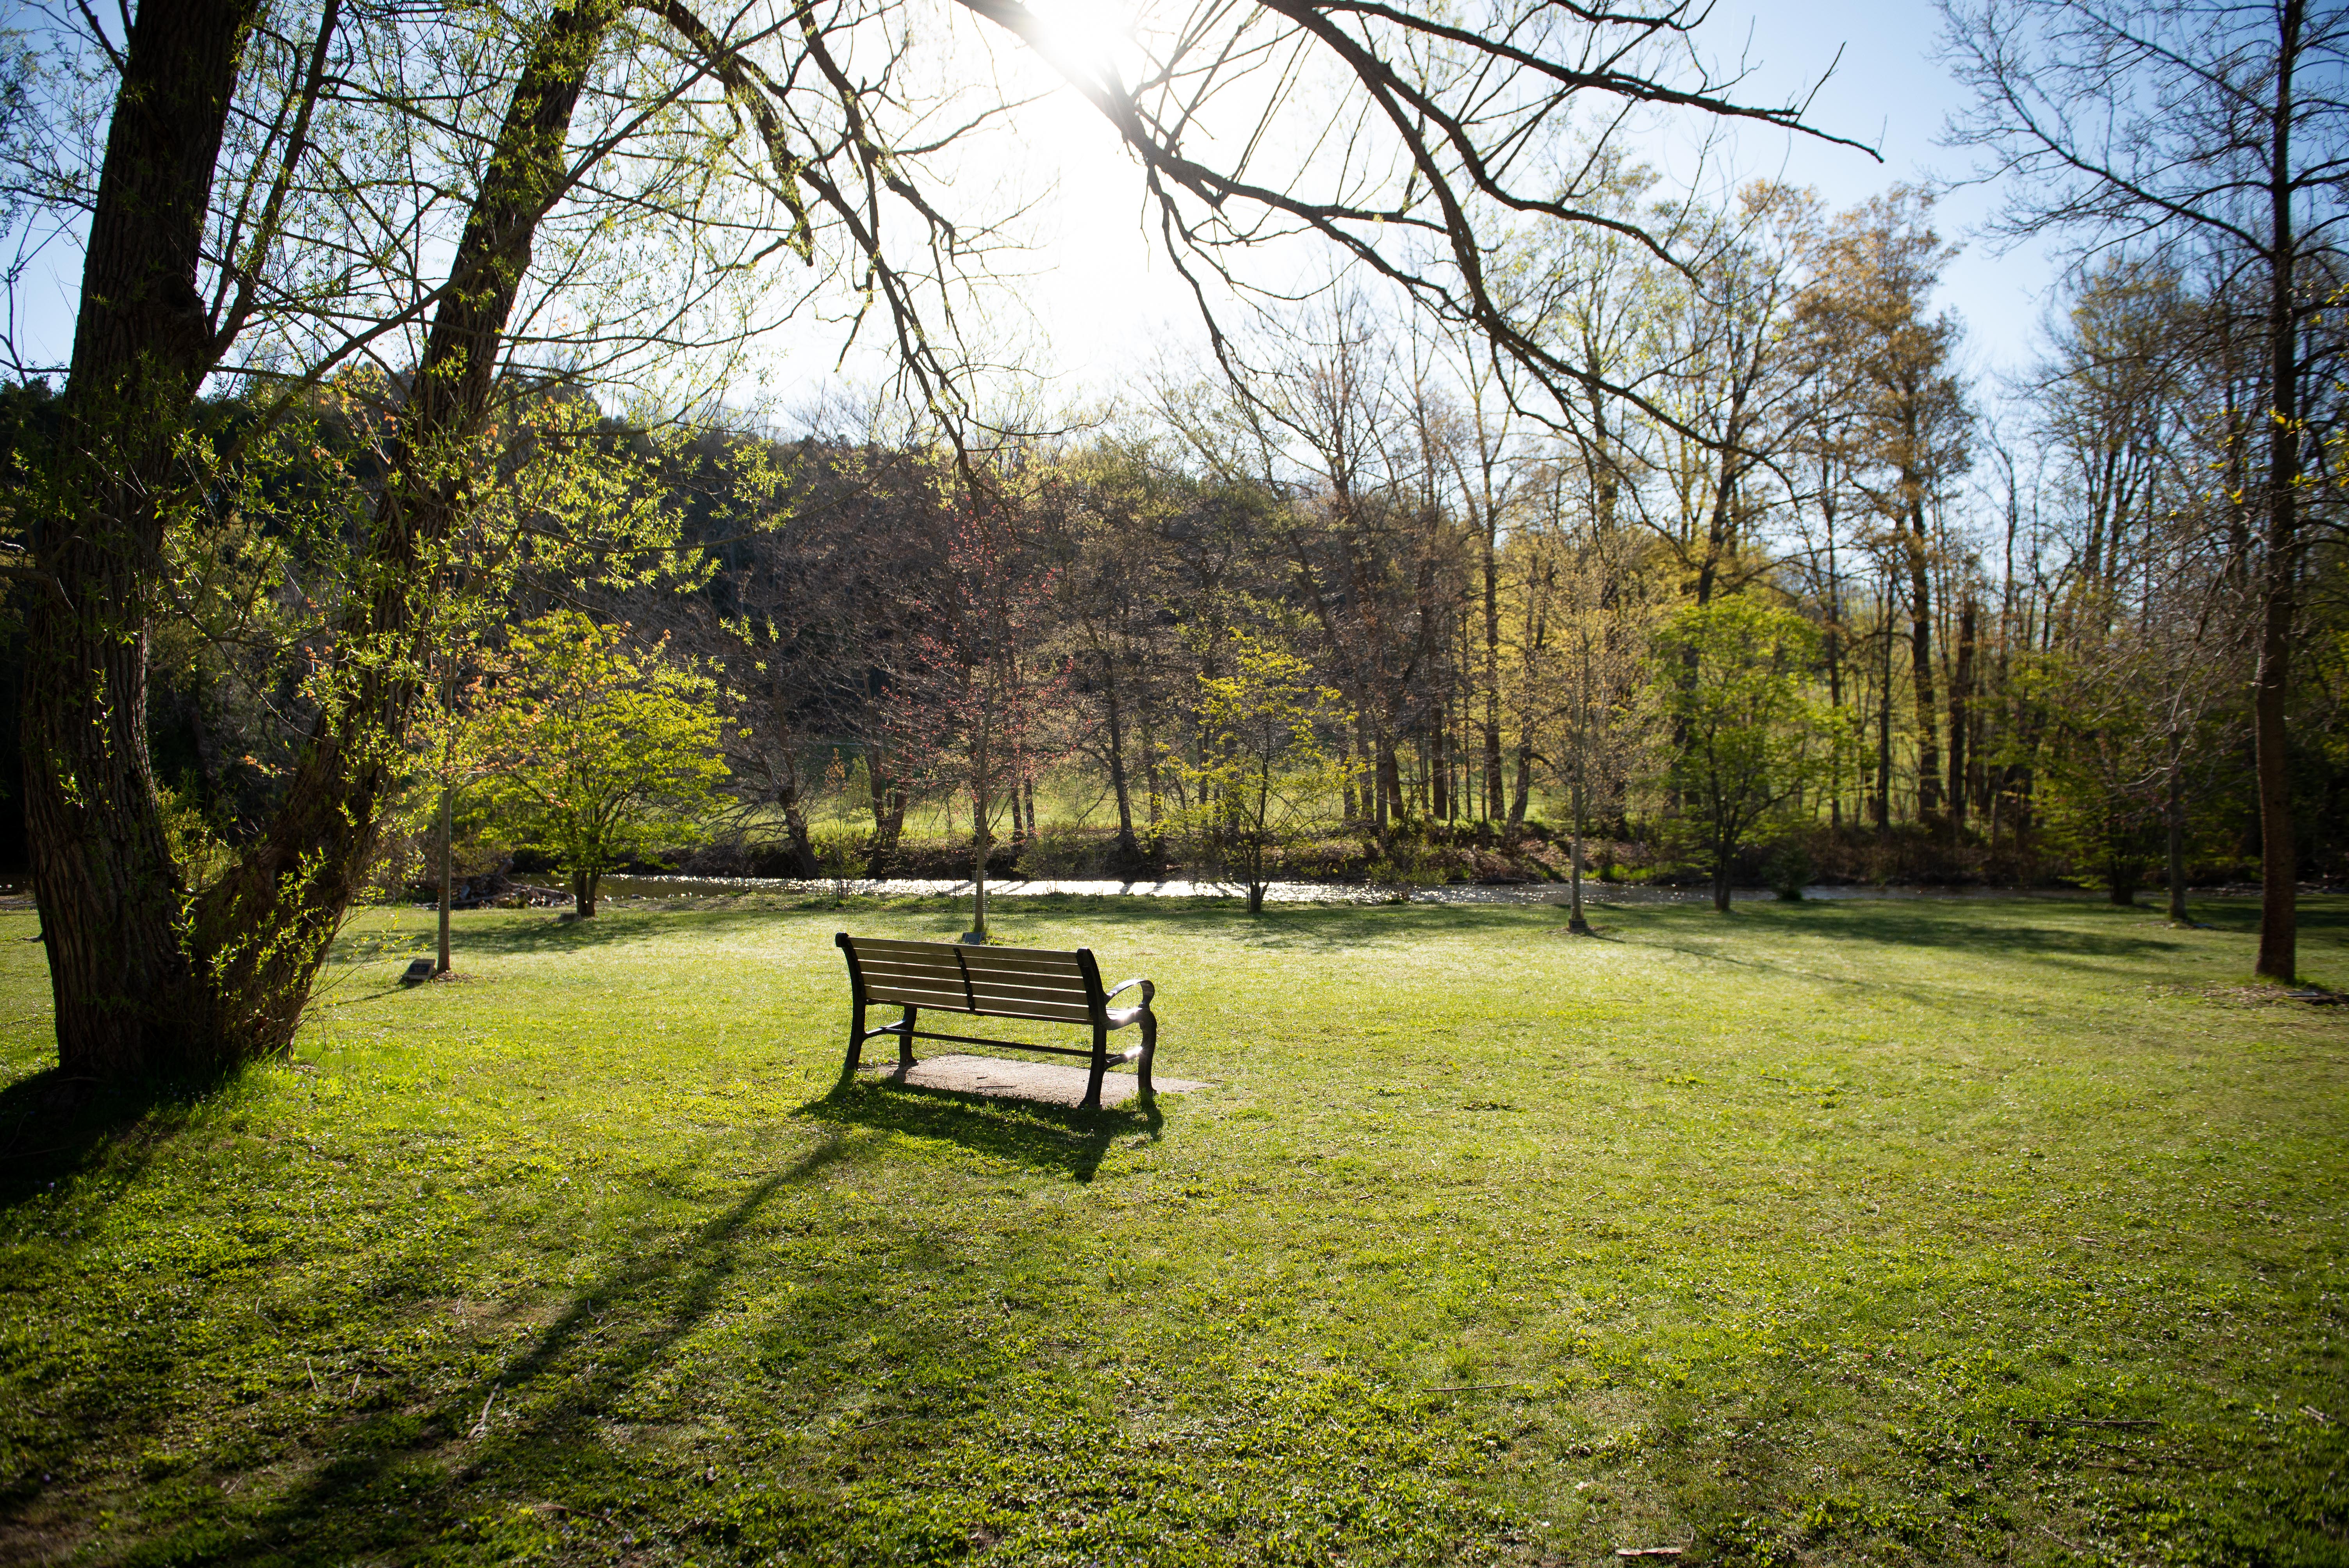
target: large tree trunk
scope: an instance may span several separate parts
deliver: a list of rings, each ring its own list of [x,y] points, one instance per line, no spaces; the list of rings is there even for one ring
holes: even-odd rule
[[[70,1077],[107,1080],[203,1069],[212,1065],[209,1043],[190,1005],[194,975],[178,933],[180,875],[163,835],[146,745],[148,636],[176,441],[218,350],[196,284],[200,242],[239,63],[257,11],[256,0],[180,0],[142,5],[133,24],[91,221],[59,441],[47,459],[48,502],[33,520],[32,554],[37,578],[26,621],[21,737],[31,867],[51,976],[61,1068]]]
[[[586,73],[617,11],[616,0],[582,0],[555,11],[525,62],[451,265],[452,284],[440,304],[409,401],[398,412],[398,452],[367,539],[365,585],[344,608],[336,648],[353,695],[322,711],[292,777],[287,801],[257,846],[195,904],[191,936],[205,965],[212,1055],[223,1066],[283,1050],[290,1043],[327,945],[366,874],[419,687],[429,595],[416,575],[423,552],[447,531],[463,503],[465,453],[489,400],[506,319],[529,262],[537,223],[560,195],[570,119]]]

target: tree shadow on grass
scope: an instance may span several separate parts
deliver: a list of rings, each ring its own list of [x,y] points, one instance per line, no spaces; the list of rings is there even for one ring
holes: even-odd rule
[[[1819,900],[1795,903],[1751,905],[1724,919],[1704,910],[1707,925],[1682,929],[1763,941],[1778,934],[1802,934],[1836,942],[1948,951],[2000,956],[2142,959],[2169,954],[2191,939],[2182,934],[2147,927],[2159,912],[2146,908],[2106,910],[2103,905],[2079,905],[2093,915],[2137,916],[2133,932],[2008,920],[2011,905]]]
[[[2183,937],[2168,933],[2147,934],[2036,923],[2013,923],[1994,920],[1952,918],[1951,914],[1876,904],[1868,908],[1859,918],[1834,927],[1809,926],[1840,941],[1999,956],[2058,961],[2077,958],[2145,959],[2167,956],[2182,946]]]
[[[721,1306],[730,1281],[744,1265],[744,1234],[781,1191],[808,1183],[854,1153],[850,1140],[834,1131],[784,1168],[753,1183],[723,1211],[670,1245],[646,1245],[635,1261],[578,1291],[554,1321],[490,1376],[460,1391],[426,1394],[429,1413],[384,1415],[354,1421],[328,1439],[329,1456],[304,1480],[254,1513],[190,1521],[150,1546],[150,1560],[277,1563],[413,1550],[456,1522],[462,1510],[499,1501],[511,1509],[510,1488],[551,1489],[582,1483],[610,1462],[600,1432],[609,1392],[632,1387],[672,1361],[678,1346]],[[476,1444],[456,1477],[427,1466],[457,1441]],[[475,1487],[491,1478],[508,1497],[492,1500]]]
[[[910,1086],[862,1083],[840,1086],[824,1098],[802,1108],[797,1115],[837,1127],[863,1127],[916,1137],[947,1140],[977,1153],[1063,1176],[1077,1182],[1090,1182],[1111,1145],[1121,1136],[1157,1136],[1164,1118],[1154,1106],[1092,1111],[1050,1104]]]
[[[133,1175],[189,1123],[195,1111],[222,1086],[219,1081],[152,1080],[114,1084],[50,1068],[0,1088],[0,1212],[14,1208],[77,1175],[105,1164],[119,1174]]]
[[[810,911],[739,908],[714,910],[624,909],[608,911],[585,921],[564,921],[551,912],[498,912],[508,917],[460,922],[452,929],[452,954],[460,971],[468,954],[497,957],[592,952],[615,945],[720,933],[749,925],[787,923],[807,925]],[[376,928],[343,936],[329,964],[339,969],[404,962],[434,952],[438,931],[429,916],[413,927]]]

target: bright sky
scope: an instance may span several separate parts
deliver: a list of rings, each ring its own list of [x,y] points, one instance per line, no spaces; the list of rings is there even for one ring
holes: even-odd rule
[[[1882,164],[1851,149],[1749,128],[1731,151],[1736,181],[1772,175],[1817,188],[1832,211],[1857,205],[1895,183],[1966,172],[1968,155],[1934,145],[1947,114],[1961,103],[1961,89],[1930,57],[1940,21],[1930,0],[1719,0],[1699,46],[1726,71],[1742,57],[1751,64],[1745,100],[1773,103],[1806,89],[1844,52],[1810,115],[1819,128],[1878,148]],[[1059,189],[1036,214],[1039,284],[1031,306],[1052,343],[1054,363],[1071,383],[1109,386],[1147,364],[1170,344],[1199,340],[1195,306],[1163,257],[1155,258],[1139,228],[1140,181],[1108,129],[1073,92],[1062,91],[1021,121],[1039,181],[1059,170]],[[1967,322],[1969,359],[1983,372],[2021,369],[2030,361],[2054,269],[2036,248],[2001,258],[1966,233],[1995,207],[1992,191],[1968,188],[1946,197],[1939,215],[1943,238],[1966,243],[1947,277],[1942,299]],[[1659,161],[1675,162],[1672,149],[1659,149]]]
[[[1744,57],[1752,70],[1741,98],[1772,103],[1809,86],[1843,52],[1810,117],[1820,128],[1878,146],[1882,165],[1852,150],[1748,129],[1731,151],[1737,181],[1767,175],[1816,187],[1833,210],[1853,206],[1897,181],[1963,170],[1963,157],[1933,144],[1946,114],[1960,102],[1958,89],[1930,55],[1939,20],[1927,0],[1720,0],[1698,43],[1725,70]],[[1060,89],[1016,121],[1028,166],[1003,170],[1008,184],[1049,191],[1030,220],[1038,248],[1026,261],[1025,303],[1063,395],[1113,388],[1166,353],[1204,342],[1190,294],[1143,232],[1140,178],[1108,128],[1072,90]],[[1997,259],[1982,241],[1971,241],[1948,276],[1943,298],[1966,319],[1971,359],[1982,372],[2020,369],[2029,361],[2054,270],[2035,250]],[[68,343],[79,256],[57,246],[47,256],[57,271],[25,280],[18,293],[20,346],[61,359]],[[833,350],[804,339],[806,351],[777,365],[782,402],[805,404],[829,377]],[[1958,241],[1992,209],[1992,193],[1970,189],[1951,196],[1941,211],[1943,237]],[[1081,15],[1090,0],[1043,0],[1038,8]],[[1676,154],[1660,147],[1657,157],[1670,169]]]

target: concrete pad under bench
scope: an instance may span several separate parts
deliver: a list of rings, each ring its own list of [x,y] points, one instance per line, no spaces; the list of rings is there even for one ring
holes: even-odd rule
[[[948,1055],[926,1058],[905,1071],[893,1062],[862,1067],[860,1073],[914,1087],[1000,1098],[1019,1099],[1073,1107],[1082,1103],[1090,1075],[1089,1068],[968,1055]],[[1131,1074],[1112,1072],[1102,1081],[1103,1108],[1124,1103],[1134,1097],[1138,1080]],[[1154,1075],[1154,1090],[1157,1095],[1178,1094],[1210,1087],[1207,1083]]]

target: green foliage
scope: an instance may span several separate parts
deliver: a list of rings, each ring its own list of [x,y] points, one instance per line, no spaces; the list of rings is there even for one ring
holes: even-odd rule
[[[676,665],[660,646],[644,652],[630,647],[627,630],[565,609],[533,619],[512,633],[508,645],[514,671],[481,725],[480,749],[491,776],[486,796],[517,843],[550,851],[572,877],[583,913],[593,913],[595,885],[600,875],[658,848],[696,841],[719,804],[728,769],[719,754],[720,733],[715,683]]]
[[[1283,848],[1320,839],[1333,827],[1332,809],[1354,769],[1328,747],[1324,737],[1340,728],[1345,716],[1338,691],[1317,684],[1305,660],[1237,631],[1231,638],[1233,673],[1226,676],[1200,676],[1196,722],[1201,761],[1176,760],[1194,803],[1181,820],[1206,864],[1247,885],[1250,913],[1260,913],[1265,890]]]
[[[1748,595],[1736,595],[1683,608],[1670,618],[1657,635],[1654,651],[1656,680],[1674,740],[1666,779],[1678,794],[1686,820],[1713,867],[1717,905],[1727,908],[1727,880],[1733,859],[1817,772],[1825,752],[1824,724],[1806,691],[1806,679],[1819,637],[1812,624],[1791,610],[1766,606]]]
[[[1782,902],[1799,902],[1804,896],[1804,891],[1816,873],[1816,867],[1806,839],[1799,832],[1789,832],[1773,847],[1764,869],[1769,886]]]
[[[2163,739],[2144,693],[2127,678],[2131,672],[2101,649],[2093,655],[2054,650],[2036,654],[2017,671],[2015,686],[2042,724],[2035,795],[2042,841],[2085,879],[2103,880],[2116,903],[2127,903],[2162,851]]]

